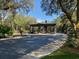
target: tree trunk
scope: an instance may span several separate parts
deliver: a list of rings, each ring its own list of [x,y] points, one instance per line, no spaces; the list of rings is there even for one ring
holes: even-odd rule
[[[77,0],[77,11],[76,12],[77,20],[76,24],[78,24],[79,22],[79,0]],[[79,31],[78,33],[79,29],[79,28],[76,29],[77,33],[77,38],[79,38]]]
[[[10,10],[12,13],[12,20],[11,24],[12,30],[15,30],[14,25],[14,20],[13,22],[14,19],[16,14],[16,10],[14,9],[10,9]]]
[[[71,24],[74,29],[74,25],[72,19],[72,15],[67,12],[64,8],[61,1],[59,0],[58,1],[59,3],[63,12],[64,12]]]
[[[77,24],[79,21],[79,0],[77,0]]]

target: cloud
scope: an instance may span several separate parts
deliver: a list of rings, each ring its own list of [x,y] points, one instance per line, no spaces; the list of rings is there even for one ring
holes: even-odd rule
[[[36,21],[38,22],[36,23],[42,23],[46,21],[43,19],[38,18]]]

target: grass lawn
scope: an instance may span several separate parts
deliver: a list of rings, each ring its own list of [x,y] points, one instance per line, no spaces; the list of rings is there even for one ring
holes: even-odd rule
[[[63,47],[58,50],[54,52],[49,55],[43,57],[40,59],[79,59],[79,50],[77,50],[67,47]]]

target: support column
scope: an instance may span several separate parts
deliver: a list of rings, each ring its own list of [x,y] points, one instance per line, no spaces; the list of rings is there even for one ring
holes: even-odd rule
[[[38,28],[38,33],[40,33],[40,25]]]
[[[58,32],[57,31],[56,26],[54,26],[54,33]]]
[[[32,26],[30,26],[30,34],[32,31]]]
[[[47,33],[47,26],[44,26],[45,33]]]

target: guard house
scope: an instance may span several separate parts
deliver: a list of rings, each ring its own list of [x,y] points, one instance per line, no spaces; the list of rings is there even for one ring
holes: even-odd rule
[[[44,23],[38,23],[36,24],[30,24],[30,33],[56,33],[56,24],[52,24]]]

